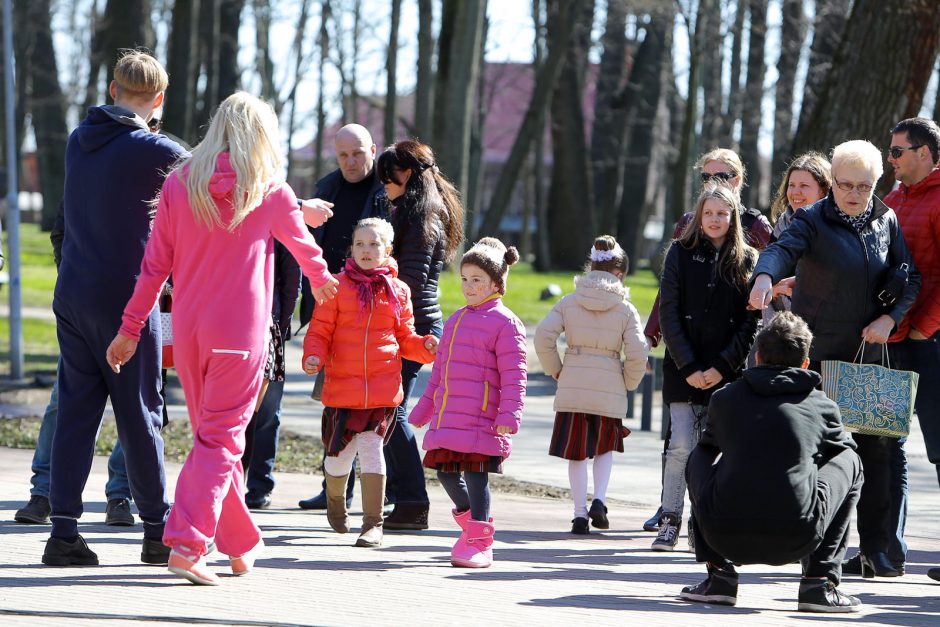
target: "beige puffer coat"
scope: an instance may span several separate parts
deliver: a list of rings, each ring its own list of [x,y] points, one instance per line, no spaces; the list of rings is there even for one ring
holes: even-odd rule
[[[624,419],[627,409],[626,391],[636,389],[645,372],[649,348],[642,332],[640,317],[636,309],[628,300],[628,290],[617,277],[608,272],[593,271],[575,278],[575,292],[561,299],[538,326],[535,338],[535,347],[544,372],[553,377],[560,373],[554,407],[555,412],[579,412]],[[558,352],[557,341],[561,332],[566,335],[567,347],[563,364]],[[626,361],[621,362],[622,351]]]

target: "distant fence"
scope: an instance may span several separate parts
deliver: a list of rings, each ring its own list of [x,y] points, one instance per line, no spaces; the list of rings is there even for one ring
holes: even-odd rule
[[[641,397],[640,431],[652,431],[652,415],[654,394],[662,390],[662,359],[650,356],[651,370],[645,374],[637,391],[628,392],[628,401],[627,418],[634,418],[636,411],[636,397],[638,393]],[[662,404],[662,418],[660,428],[660,437],[665,439],[670,423],[670,417],[668,405]]]

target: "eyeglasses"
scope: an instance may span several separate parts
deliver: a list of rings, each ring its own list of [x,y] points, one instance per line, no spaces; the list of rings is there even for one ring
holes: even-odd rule
[[[845,192],[850,192],[857,190],[861,194],[867,194],[872,190],[873,186],[870,184],[854,184],[847,182],[841,182],[834,179],[834,181],[839,189]]]
[[[903,154],[905,150],[915,151],[924,145],[913,145],[908,147],[896,146],[891,146],[888,151],[890,156],[895,159],[899,159]]]
[[[736,178],[737,174],[730,172],[719,172],[713,173],[701,172],[700,174],[702,182],[706,183],[715,178],[719,179],[726,182]]]

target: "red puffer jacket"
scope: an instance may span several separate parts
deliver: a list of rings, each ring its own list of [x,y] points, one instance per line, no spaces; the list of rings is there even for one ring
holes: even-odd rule
[[[906,338],[912,326],[929,338],[940,329],[940,168],[933,170],[925,179],[909,187],[902,184],[884,198],[884,202],[895,211],[906,243],[912,255],[914,263],[922,278],[922,283],[918,298],[889,341],[899,341]]]
[[[323,404],[330,407],[363,409],[398,406],[403,400],[401,381],[401,358],[428,364],[435,358],[423,345],[428,337],[415,334],[409,289],[405,283],[396,278],[392,279],[400,306],[400,319],[396,322],[394,309],[384,289],[379,291],[369,308],[363,308],[358,299],[358,285],[343,273],[338,273],[338,293],[334,299],[317,305],[304,341],[304,363],[309,356],[317,356],[324,370]],[[397,267],[392,259],[393,277],[397,277]]]

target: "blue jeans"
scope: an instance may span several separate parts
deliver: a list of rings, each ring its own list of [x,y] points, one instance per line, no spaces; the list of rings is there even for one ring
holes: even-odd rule
[[[40,496],[48,498],[49,494],[52,439],[56,428],[58,409],[58,380],[52,387],[50,399],[43,417],[31,466],[32,474],[31,480],[32,486],[30,492],[31,496]],[[131,499],[131,495],[122,447],[118,439],[108,461],[108,471],[109,477],[105,490],[107,500],[120,499]]]
[[[667,448],[663,484],[663,492],[662,505],[663,513],[675,514],[678,519],[682,518],[686,488],[686,467],[690,453],[697,443],[700,435],[707,409],[705,406],[674,402],[669,405],[671,424],[668,449]]]
[[[277,451],[282,403],[285,381],[271,381],[269,385],[256,417],[253,436],[251,453],[246,470],[246,486],[248,493],[261,496],[272,492],[275,486],[275,481],[273,473]]]
[[[402,359],[402,385],[404,393],[403,401],[396,411],[396,424],[392,434],[384,449],[387,468],[387,480],[386,495],[391,503],[429,503],[426,488],[423,466],[414,433],[407,421],[407,406],[422,364]],[[439,321],[430,325],[424,325],[416,328],[416,332],[421,335],[432,334],[436,337],[442,337],[443,323]]]

